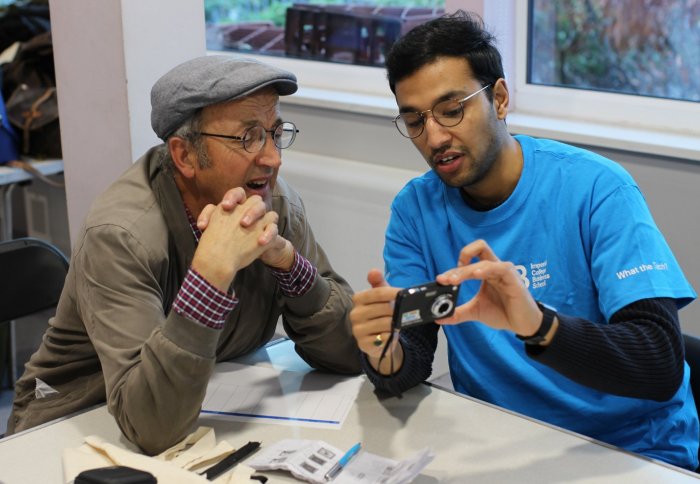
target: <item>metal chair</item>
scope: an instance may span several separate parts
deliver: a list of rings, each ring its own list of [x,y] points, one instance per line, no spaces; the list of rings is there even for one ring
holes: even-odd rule
[[[13,342],[14,324],[6,325],[14,320],[56,306],[62,291],[69,264],[68,260],[62,252],[50,243],[34,238],[19,238],[0,242],[0,328],[7,336],[9,327],[9,340],[0,349],[7,349],[8,353],[3,359],[3,363],[8,363],[9,375],[9,382],[13,384],[16,374],[13,356],[15,350]]]
[[[690,378],[690,382],[691,388],[697,409],[700,404],[700,338],[695,337],[687,334],[684,334],[685,359],[691,369]],[[700,472],[700,468],[695,470]],[[698,410],[700,414],[700,408]]]

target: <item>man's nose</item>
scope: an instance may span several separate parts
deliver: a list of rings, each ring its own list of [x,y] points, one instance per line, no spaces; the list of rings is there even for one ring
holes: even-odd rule
[[[257,164],[276,168],[281,165],[281,150],[274,144],[274,137],[270,135],[266,137],[265,141],[262,148],[257,157]]]
[[[440,124],[431,113],[431,115],[425,115],[424,133],[426,137],[426,141],[429,147],[436,148],[444,146],[451,136],[449,130]]]

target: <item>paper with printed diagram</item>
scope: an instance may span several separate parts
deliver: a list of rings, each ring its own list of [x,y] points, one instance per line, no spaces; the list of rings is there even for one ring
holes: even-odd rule
[[[298,439],[283,439],[269,446],[264,447],[246,464],[257,470],[287,470],[298,479],[317,484],[326,484],[325,476],[343,455],[343,451],[323,441]],[[433,460],[434,455],[426,448],[407,458],[399,461],[387,458],[361,450],[332,481],[332,484],[401,484],[411,482],[420,474],[421,470]]]

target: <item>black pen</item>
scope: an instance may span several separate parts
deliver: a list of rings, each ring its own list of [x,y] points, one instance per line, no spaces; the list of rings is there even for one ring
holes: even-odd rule
[[[260,447],[261,443],[259,442],[248,442],[248,443],[220,461],[220,462],[208,469],[204,474],[207,479],[211,481],[215,479],[227,471],[246,458]]]

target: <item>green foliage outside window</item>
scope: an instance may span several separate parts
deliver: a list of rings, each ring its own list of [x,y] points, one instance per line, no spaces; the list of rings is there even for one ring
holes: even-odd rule
[[[529,83],[589,89],[700,102],[700,2],[683,0],[559,0],[555,2],[548,0],[531,0],[532,19],[530,29]]]

